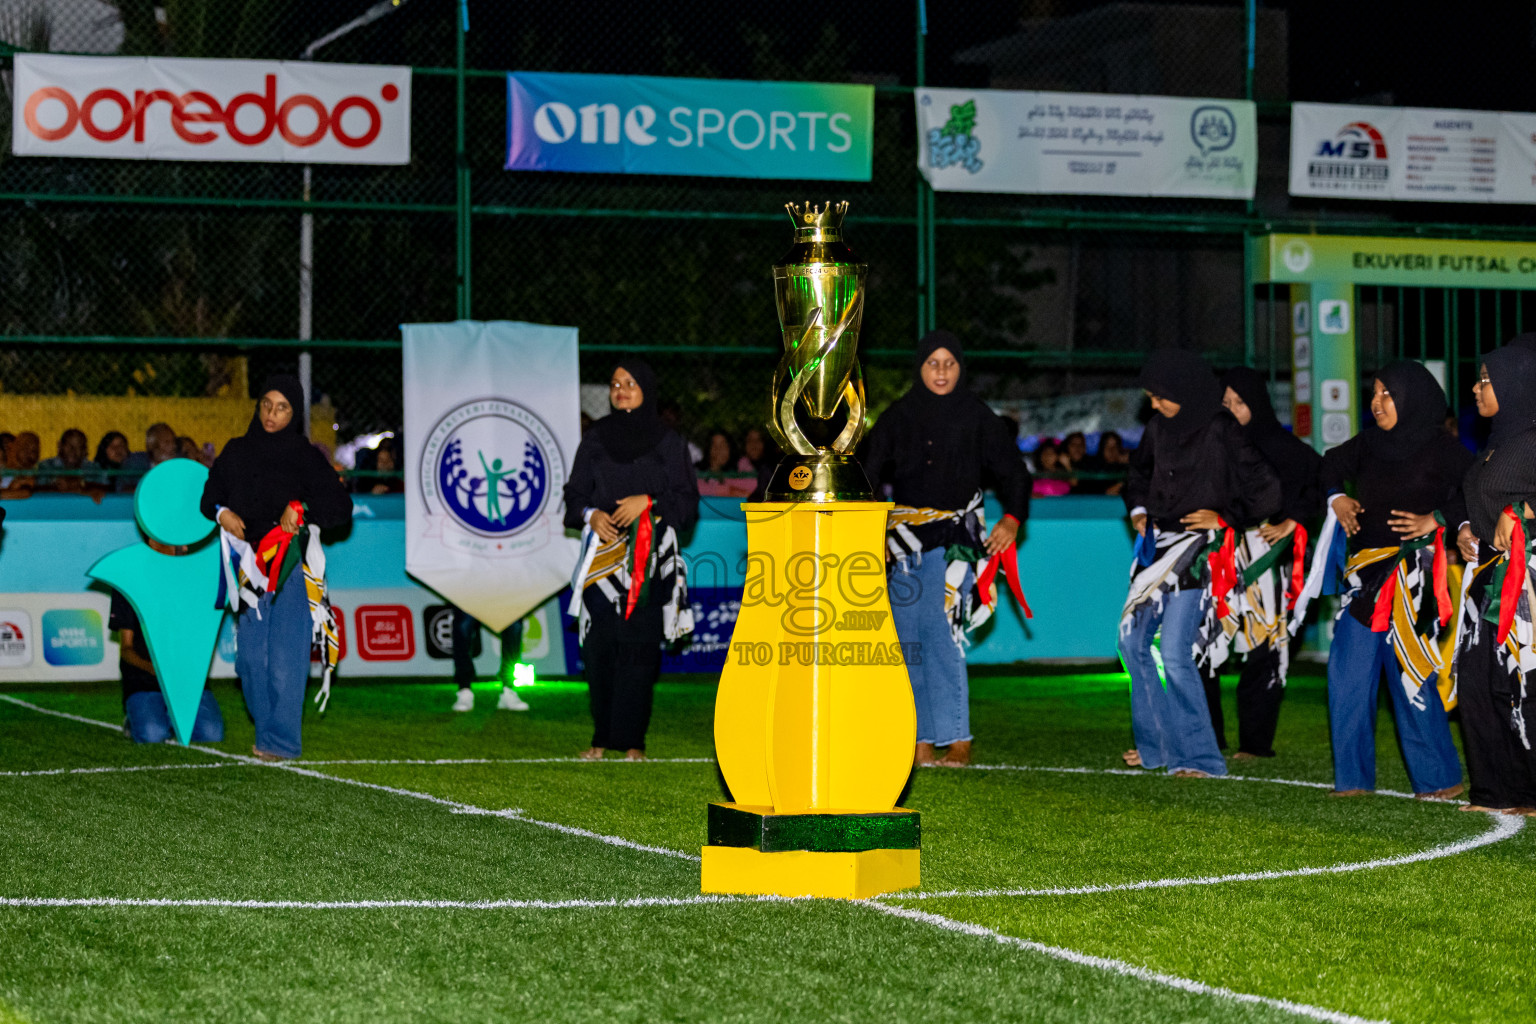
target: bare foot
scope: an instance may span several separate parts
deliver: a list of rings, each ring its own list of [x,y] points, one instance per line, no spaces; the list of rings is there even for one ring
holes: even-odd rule
[[[936,751],[933,743],[919,742],[915,746],[914,766],[931,766],[936,764]]]
[[[1241,750],[1230,756],[1232,760],[1237,761],[1258,760],[1258,755],[1246,752]]]
[[[972,742],[968,740],[960,740],[950,745],[944,758],[938,761],[938,765],[948,767],[961,767],[966,766],[970,763]]]
[[[602,759],[605,752],[605,748],[595,746],[583,751],[577,755],[579,759],[593,761]]]
[[[1536,808],[1528,807],[1513,807],[1503,811],[1504,815],[1519,816],[1536,817]]]
[[[283,756],[259,749],[253,745],[252,750],[252,754],[258,759],[264,762],[271,763],[286,760]]]
[[[1372,795],[1375,790],[1365,789],[1350,789],[1348,790],[1333,790],[1328,793],[1329,797],[1354,797],[1368,795]]]
[[[1138,750],[1133,748],[1123,753],[1122,758],[1127,765],[1133,767],[1138,767],[1142,766],[1142,760]]]
[[[1459,806],[1458,810],[1464,812],[1475,812],[1495,814],[1501,814],[1510,812],[1515,809],[1494,808],[1470,803]]]
[[[1416,800],[1436,801],[1446,801],[1451,800],[1460,795],[1464,790],[1464,786],[1459,783],[1452,786],[1433,791],[1413,794]]]
[[[646,756],[644,750],[637,748],[631,748],[626,751],[625,758],[626,761],[642,761],[646,760]]]
[[[1177,778],[1211,778],[1210,773],[1198,769],[1180,769],[1172,773],[1172,777]]]

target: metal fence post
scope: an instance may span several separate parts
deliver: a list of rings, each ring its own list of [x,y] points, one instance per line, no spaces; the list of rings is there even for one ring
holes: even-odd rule
[[[468,0],[459,0],[456,22],[456,59],[455,74],[456,96],[456,259],[457,278],[456,313],[460,319],[469,319],[471,315],[471,299],[470,212],[471,208],[470,171],[466,153],[466,36],[468,29]]]
[[[934,270],[928,263],[929,239],[933,227],[929,210],[929,186],[919,169],[916,185],[916,206],[915,215],[917,258],[917,335],[919,339],[927,332],[931,313],[931,280]],[[915,84],[918,89],[925,87],[926,39],[927,27],[926,0],[916,0],[915,60]],[[920,168],[924,141],[919,133],[917,141]]]

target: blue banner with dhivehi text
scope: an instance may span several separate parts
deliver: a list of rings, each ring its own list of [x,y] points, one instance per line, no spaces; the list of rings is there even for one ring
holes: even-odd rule
[[[525,170],[793,179],[869,181],[871,174],[874,87],[865,85],[516,72],[508,74],[507,170]]]

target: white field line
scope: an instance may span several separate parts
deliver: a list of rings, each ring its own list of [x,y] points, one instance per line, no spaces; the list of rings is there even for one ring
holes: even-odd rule
[[[482,758],[400,759],[331,759],[319,760],[297,759],[287,763],[301,766],[360,765],[412,765],[419,766],[525,764],[573,764],[577,765],[598,764],[713,764],[714,758],[647,758],[642,761],[631,761],[621,758],[591,760],[577,757],[550,757],[510,759]]]
[[[985,927],[910,908],[868,900],[861,903],[881,913],[993,941],[1061,960],[1200,995],[1265,1006],[1329,1024],[1385,1024],[1341,1012],[1280,999],[1244,993],[1146,969],[1128,963],[1009,936]],[[696,861],[691,855],[522,817],[520,811],[491,811],[425,794],[321,773],[288,764],[266,764],[310,777],[369,788],[444,805],[460,813],[492,815],[595,838],[613,845]],[[1077,774],[1146,774],[1135,770],[1071,768],[1034,768],[1004,765],[1000,766],[971,766],[982,770],[1049,771]],[[111,723],[55,711],[0,693],[0,699],[43,713],[93,725],[119,729]],[[122,905],[214,906],[239,905],[243,901],[141,901],[122,901]],[[0,900],[0,906],[107,905],[111,904],[33,902],[14,898]],[[258,759],[199,746],[192,748],[234,761],[263,765]],[[728,898],[703,896],[679,899],[677,904],[654,902],[636,905],[651,906],[734,901]],[[1258,781],[1328,789],[1326,784],[1229,776],[1236,781]],[[378,901],[415,905],[432,901]],[[1517,832],[1524,819],[1514,819]],[[581,901],[601,906],[605,901]],[[293,905],[286,901],[270,901],[274,904]]]
[[[421,792],[332,775],[297,766],[288,762],[265,762],[251,756],[235,754],[198,744],[193,744],[186,748],[233,762],[276,769],[306,777],[340,783],[432,803],[458,813],[493,816],[521,822],[571,835],[594,839],[613,846],[695,862],[701,859],[697,856],[666,848],[637,843],[627,839],[526,817],[518,810],[495,811]],[[45,714],[120,731],[119,727],[103,721],[53,710],[0,693],[0,699]]]
[[[311,901],[92,897],[68,898],[40,897],[0,898],[0,906],[34,908],[103,907],[339,910],[408,909],[444,910],[491,910],[632,909],[754,902],[788,902],[811,899],[807,897],[701,895],[687,897],[636,897],[632,898],[547,900],[529,899],[455,900],[401,899]]]
[[[106,774],[134,772],[234,767],[233,763],[223,762],[207,763],[170,764],[142,766],[112,766],[63,768],[40,770],[0,771],[0,777],[28,777],[70,775]]]
[[[1367,861],[1295,869],[1251,872],[1215,876],[1155,879],[1128,883],[1037,889],[994,889],[892,894],[884,898],[901,900],[964,897],[1085,895],[1121,891],[1132,891],[1193,886],[1206,886],[1234,882],[1264,881],[1277,879],[1339,874],[1419,863],[1450,857],[1511,838],[1523,829],[1526,818],[1491,813],[1492,827],[1479,836],[1417,852]]]
[[[1130,963],[1010,936],[981,926],[909,908],[862,900],[861,904],[881,913],[992,941],[1082,966],[1090,967],[1154,984],[1187,992],[1242,1003],[1260,1005],[1330,1024],[1386,1024],[1342,1012],[1281,999],[1245,993],[1143,968]]]
[[[1096,774],[1136,777],[1160,777],[1161,773],[1156,770],[1072,767],[1060,767],[996,764],[972,764],[964,766],[961,770],[1028,772],[1089,775]],[[1326,790],[1333,790],[1330,783],[1289,779],[1230,775],[1210,777],[1207,781],[1254,782]],[[1414,794],[1393,790],[1379,789],[1374,791],[1375,795],[1413,799]],[[944,771],[943,766],[934,765],[926,767]],[[1457,803],[1437,799],[1436,803]]]

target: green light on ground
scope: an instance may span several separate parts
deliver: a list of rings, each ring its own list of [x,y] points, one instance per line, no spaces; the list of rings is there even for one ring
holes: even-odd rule
[[[517,663],[512,666],[511,684],[515,687],[533,686],[537,681],[535,666],[528,663]]]

